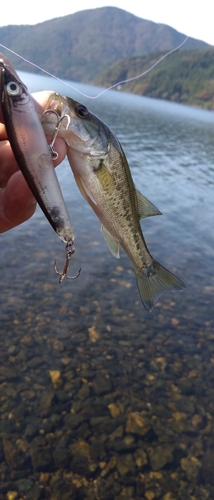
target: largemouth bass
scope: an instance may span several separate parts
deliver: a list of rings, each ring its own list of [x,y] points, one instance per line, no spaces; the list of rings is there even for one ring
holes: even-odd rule
[[[175,289],[180,290],[185,287],[184,283],[152,258],[147,247],[140,224],[140,219],[151,216],[160,214],[159,210],[142,195],[135,187],[125,155],[120,143],[108,126],[93,114],[83,105],[70,98],[54,93],[48,98],[47,109],[53,109],[61,116],[67,115],[67,119],[62,122],[59,131],[59,136],[63,137],[68,147],[68,159],[78,186],[83,196],[90,205],[100,220],[103,233],[110,250],[115,257],[119,258],[119,247],[121,246],[132,261],[135,271],[137,283],[141,299],[146,308],[150,313],[161,294]],[[52,118],[48,116],[43,124],[45,133],[50,133],[53,129]]]
[[[34,106],[33,101],[26,87],[4,55],[0,54],[0,73],[1,105],[7,133],[15,158],[33,194],[49,222],[58,235],[61,241],[66,243],[74,241],[74,233],[64,201],[51,156],[40,120]]]

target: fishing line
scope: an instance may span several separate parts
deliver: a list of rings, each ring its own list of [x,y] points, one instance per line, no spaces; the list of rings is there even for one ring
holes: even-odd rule
[[[27,63],[33,66],[49,76],[57,80],[75,91],[84,97],[91,99],[96,99],[108,91],[113,89],[119,85],[121,85],[138,79],[144,76],[150,72],[153,69],[162,61],[170,55],[181,48],[187,41],[189,37],[187,35],[186,37],[182,43],[181,43],[175,48],[171,50],[164,55],[159,58],[150,68],[146,70],[142,73],[134,77],[123,80],[118,82],[107,88],[103,90],[95,96],[91,96],[86,94],[82,92],[74,86],[54,75],[32,62],[28,60],[19,54],[0,43],[0,47],[1,47],[7,50],[13,54],[20,58]]]

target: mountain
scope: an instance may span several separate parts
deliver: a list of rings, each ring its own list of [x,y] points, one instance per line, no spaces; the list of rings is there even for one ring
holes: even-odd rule
[[[207,109],[214,110],[214,49],[208,50],[178,51],[164,60],[147,74],[141,78],[117,87],[121,90],[142,95],[191,105]],[[162,53],[157,53],[148,56],[140,57],[132,57],[118,61],[109,67],[97,79],[95,83],[106,88],[124,80],[129,79],[137,75],[141,74],[149,68],[161,57]]]
[[[144,56],[159,51],[167,51],[179,45],[184,39],[184,35],[166,25],[156,23],[139,18],[123,10],[113,7],[105,7],[91,10],[87,10],[31,26],[27,25],[18,26],[12,25],[0,28],[0,43],[12,49],[24,57],[59,77],[87,83],[92,83],[108,66],[117,61],[129,57]],[[4,50],[11,63],[18,69],[35,72],[36,69]],[[184,50],[197,49],[204,50],[210,48],[208,44],[190,37],[184,46]]]

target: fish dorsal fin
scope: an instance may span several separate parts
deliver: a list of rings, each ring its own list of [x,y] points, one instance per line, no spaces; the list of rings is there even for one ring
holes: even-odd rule
[[[116,258],[120,258],[120,251],[119,244],[112,236],[105,227],[101,224],[101,230],[103,234],[110,251]]]
[[[140,219],[152,216],[158,215],[162,215],[162,214],[157,208],[154,204],[153,204],[136,189],[136,193],[137,197],[138,207]]]

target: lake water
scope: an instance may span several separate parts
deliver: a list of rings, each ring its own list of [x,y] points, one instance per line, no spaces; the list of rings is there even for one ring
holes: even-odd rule
[[[171,103],[110,91],[95,101],[84,98],[51,78],[19,72],[31,92],[48,89],[70,96],[84,104],[110,126],[119,139],[126,154],[137,188],[162,211],[163,216],[145,219],[142,226],[147,245],[153,257],[183,280],[187,287],[183,292],[162,295],[151,315],[147,314],[140,301],[131,263],[123,251],[119,262],[111,255],[100,232],[99,221],[78,191],[67,160],[57,169],[60,182],[76,235],[76,252],[69,267],[73,275],[82,267],[81,276],[75,281],[65,281],[60,287],[52,266],[56,257],[59,269],[64,263],[64,249],[39,208],[31,220],[7,233],[0,235],[1,276],[0,373],[0,499],[101,499],[161,499],[165,500],[214,498],[213,464],[214,460],[214,239],[213,233],[214,151],[214,113]],[[94,95],[98,89],[75,83],[80,90]],[[15,497],[4,496],[11,491],[18,492]]]

